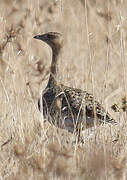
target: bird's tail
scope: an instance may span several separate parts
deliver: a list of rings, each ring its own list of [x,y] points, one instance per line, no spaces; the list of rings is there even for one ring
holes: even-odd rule
[[[111,123],[115,125],[119,124],[113,119],[109,113],[104,113],[104,114],[100,119],[101,123]]]

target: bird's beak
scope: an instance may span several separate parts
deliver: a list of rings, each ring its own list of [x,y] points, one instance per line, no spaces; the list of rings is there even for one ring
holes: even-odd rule
[[[37,35],[32,38],[39,39],[40,39],[40,35]]]
[[[45,42],[49,41],[48,40],[47,36],[43,35],[37,35],[33,37],[33,38],[41,40]]]

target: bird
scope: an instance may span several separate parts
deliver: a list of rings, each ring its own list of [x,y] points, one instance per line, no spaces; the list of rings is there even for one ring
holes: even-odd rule
[[[69,132],[78,134],[78,137],[80,137],[80,133],[82,129],[89,128],[90,128],[96,125],[100,125],[106,123],[117,124],[117,123],[112,117],[94,97],[92,94],[87,92],[87,91],[71,87],[66,86],[62,84],[58,83],[57,79],[58,69],[58,62],[60,58],[62,49],[63,47],[63,37],[61,33],[55,32],[50,32],[43,34],[34,36],[34,38],[43,41],[43,42],[48,44],[52,51],[52,57],[50,73],[49,79],[47,85],[38,101],[38,107],[41,112],[43,112],[43,117],[49,121],[52,124],[59,128],[68,130]]]

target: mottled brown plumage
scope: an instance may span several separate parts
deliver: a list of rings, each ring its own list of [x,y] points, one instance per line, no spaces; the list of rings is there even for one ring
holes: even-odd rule
[[[54,32],[50,32],[42,35],[38,35],[33,38],[38,39],[39,39],[45,42],[51,47],[52,51],[52,57],[51,70],[49,80],[47,86],[44,91],[43,94],[42,99],[39,99],[38,106],[39,106],[39,110],[43,110],[44,119],[45,118],[47,118],[49,122],[60,128],[65,129],[73,133],[74,132],[79,130],[83,127],[84,128],[88,128],[93,126],[96,125],[104,123],[111,123],[116,124],[116,122],[104,108],[95,100],[93,96],[85,91],[84,91],[70,87],[65,86],[57,83],[57,65],[59,58],[59,57],[63,44],[62,34]]]

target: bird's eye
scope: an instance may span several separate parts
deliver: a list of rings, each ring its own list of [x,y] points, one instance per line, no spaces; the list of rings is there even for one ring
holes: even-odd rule
[[[45,34],[45,38],[48,38],[48,34]]]

